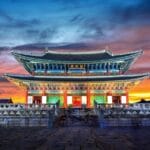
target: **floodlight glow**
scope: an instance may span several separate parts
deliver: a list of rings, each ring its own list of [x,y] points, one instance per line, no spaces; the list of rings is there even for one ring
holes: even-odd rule
[[[27,98],[27,102],[28,104],[32,104],[33,102],[33,96],[28,96]]]
[[[47,96],[42,96],[42,104],[46,104],[47,102]]]
[[[107,96],[108,104],[112,104],[112,96]]]
[[[122,104],[126,104],[127,98],[126,96],[121,96],[121,102]]]
[[[87,96],[82,96],[82,104],[87,104]]]
[[[72,96],[67,96],[67,105],[72,105]]]

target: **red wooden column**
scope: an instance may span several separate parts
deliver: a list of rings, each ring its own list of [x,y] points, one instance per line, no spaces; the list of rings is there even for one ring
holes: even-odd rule
[[[124,94],[126,97],[126,103],[128,106],[129,102],[128,89],[126,85],[125,84],[123,89],[125,92],[125,94]]]
[[[127,90],[126,93],[126,104],[129,104],[129,98]]]
[[[46,86],[43,86],[42,95],[42,96],[46,96]]]
[[[90,94],[90,89],[87,89],[87,108],[90,108],[91,106],[90,100],[91,92]]]
[[[25,104],[28,104],[28,88],[26,88],[25,93]]]
[[[67,90],[65,90],[63,91],[64,103],[64,108],[67,108]]]
[[[26,88],[25,91],[25,108],[29,107],[28,106],[28,88]]]
[[[43,96],[48,96],[46,94],[45,86],[43,86],[42,95]],[[47,103],[47,97],[46,98],[46,105]],[[41,104],[43,104],[42,101],[41,99]]]

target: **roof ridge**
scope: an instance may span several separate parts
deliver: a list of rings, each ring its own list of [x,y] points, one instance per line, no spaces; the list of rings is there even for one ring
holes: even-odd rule
[[[87,51],[55,51],[49,50],[46,52],[45,53],[59,54],[65,55],[66,54],[74,55],[74,54],[78,55],[83,54],[87,55],[85,54],[95,54],[102,53],[106,53],[110,55],[112,55],[112,52],[108,50],[102,49],[104,50],[95,50],[91,51],[93,50]]]

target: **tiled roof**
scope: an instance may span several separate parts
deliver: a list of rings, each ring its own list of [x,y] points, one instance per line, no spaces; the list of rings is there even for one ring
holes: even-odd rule
[[[109,59],[123,57],[130,56],[136,54],[134,55],[139,55],[143,52],[141,51],[136,51],[124,54],[114,55],[109,51],[104,50],[102,51],[95,51],[91,52],[93,51],[87,52],[63,52],[49,51],[42,55],[33,55],[20,53],[14,52],[12,53],[16,56],[20,56],[20,57],[24,56],[29,58],[40,59],[47,60],[64,61],[77,61],[75,62],[82,61],[94,61],[98,60]]]
[[[6,78],[10,78],[24,81],[38,81],[42,82],[40,81],[53,82],[84,82],[99,81],[103,82],[104,81],[113,81],[130,80],[134,80],[147,77],[148,76],[150,75],[148,74],[143,74],[127,75],[121,75],[105,76],[29,76],[21,75],[5,74]]]

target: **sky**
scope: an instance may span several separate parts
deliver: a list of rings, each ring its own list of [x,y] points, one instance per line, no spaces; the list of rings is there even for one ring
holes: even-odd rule
[[[124,53],[135,50],[142,49],[144,53],[133,65],[127,73],[139,73],[150,72],[150,0],[75,0],[4,0],[0,0],[0,73],[0,98],[7,97],[11,97],[18,101],[23,94],[23,90],[18,92],[18,88],[14,85],[6,81],[2,76],[5,73],[27,73],[24,69],[13,57],[10,52],[13,49],[17,49],[30,52],[42,51],[46,48],[54,50],[71,50],[75,51],[79,50],[99,50],[109,48],[114,53]],[[150,80],[145,80],[137,88],[131,91],[133,95],[134,99],[146,97],[150,98]],[[135,96],[138,92],[142,96]]]

